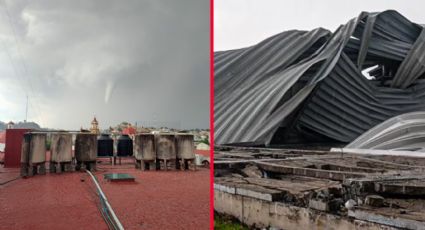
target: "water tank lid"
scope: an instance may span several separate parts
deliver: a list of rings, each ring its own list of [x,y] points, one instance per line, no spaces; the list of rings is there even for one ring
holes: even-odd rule
[[[111,138],[109,134],[103,133],[103,135],[102,133],[98,139],[101,140],[110,140]]]
[[[127,134],[124,134],[120,135],[118,139],[130,139],[129,135]]]

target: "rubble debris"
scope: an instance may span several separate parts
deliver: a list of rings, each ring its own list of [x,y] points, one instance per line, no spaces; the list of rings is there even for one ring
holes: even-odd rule
[[[262,227],[288,228],[288,226],[306,226],[313,227],[320,223],[318,216],[326,215],[328,226],[339,226],[343,229],[350,229],[360,225],[366,229],[384,228],[393,229],[403,228],[410,229],[423,229],[418,226],[425,226],[425,216],[422,211],[425,207],[425,178],[423,174],[425,167],[425,161],[412,159],[407,156],[402,159],[396,157],[380,156],[367,156],[350,154],[336,155],[332,152],[327,154],[313,155],[309,154],[283,159],[270,158],[250,159],[233,157],[232,160],[221,160],[219,156],[227,157],[217,152],[215,164],[220,165],[222,173],[214,178],[215,204],[215,211],[232,215],[244,223]],[[244,148],[234,147],[228,147],[242,155]],[[288,210],[296,210],[304,214],[298,215]],[[261,148],[256,154],[262,154]]]
[[[242,171],[247,177],[260,178],[262,177],[262,173],[260,169],[257,166],[253,165],[249,165],[247,166],[243,169],[242,170]]]
[[[384,198],[382,196],[376,195],[367,195],[365,199],[365,204],[370,206],[377,207],[382,207],[384,204]]]
[[[349,210],[351,210],[355,207],[356,203],[353,199],[348,199],[350,200],[346,201],[344,206]]]
[[[328,203],[321,200],[311,199],[309,201],[309,205],[308,207],[313,209],[326,212],[329,211],[329,207]]]

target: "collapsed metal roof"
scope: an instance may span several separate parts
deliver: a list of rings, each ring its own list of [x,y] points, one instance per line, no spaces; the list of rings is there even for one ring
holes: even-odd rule
[[[346,146],[346,148],[357,149],[375,149],[388,150],[411,151],[418,151],[425,152],[425,112],[421,111],[419,112],[415,112],[404,114],[391,118],[367,131],[352,142]]]
[[[215,100],[214,104],[215,136],[215,144],[233,144],[266,145],[273,143],[297,143],[330,141],[348,143],[379,123],[397,115],[414,111],[425,110],[425,33],[422,26],[410,21],[396,11],[389,10],[383,12],[373,13],[363,12],[333,32],[320,28],[310,31],[291,30],[278,34],[250,47],[234,50],[215,52],[214,56],[215,72]],[[361,71],[369,73],[364,75]]]

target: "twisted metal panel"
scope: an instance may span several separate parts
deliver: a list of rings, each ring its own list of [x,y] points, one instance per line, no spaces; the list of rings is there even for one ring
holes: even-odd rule
[[[424,76],[425,68],[425,33],[420,25],[410,22],[395,10],[374,13],[362,12],[359,16],[342,25],[333,33],[321,28],[310,31],[289,31],[281,33],[265,40],[256,45],[244,49],[216,52],[214,56],[215,70],[215,101],[214,105],[215,127],[215,144],[267,145],[273,142],[283,143],[294,142],[310,142],[321,141],[350,142],[369,129],[391,117],[408,112],[425,110]],[[361,73],[369,67],[369,80]]]

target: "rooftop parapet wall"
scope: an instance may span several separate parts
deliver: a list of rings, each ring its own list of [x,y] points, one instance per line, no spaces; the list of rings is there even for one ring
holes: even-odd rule
[[[337,227],[334,229],[382,229],[382,227],[390,229],[404,228],[411,229],[422,229],[421,226],[425,226],[425,216],[422,211],[425,200],[425,178],[423,174],[425,170],[425,158],[366,155],[326,153],[320,150],[317,155],[307,150],[279,150],[227,147],[215,152],[215,178],[214,182],[215,204],[215,210],[220,213],[230,215],[251,226],[262,227],[273,227],[286,229],[313,228],[320,226]]]

